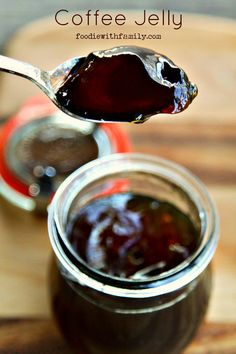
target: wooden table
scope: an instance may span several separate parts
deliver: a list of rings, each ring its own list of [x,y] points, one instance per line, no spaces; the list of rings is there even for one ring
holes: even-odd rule
[[[189,72],[189,77],[197,83],[199,88],[199,96],[185,113],[175,116],[163,116],[152,119],[143,125],[124,125],[130,137],[134,150],[168,158],[185,166],[201,178],[206,185],[217,205],[221,223],[221,237],[214,261],[214,286],[212,298],[205,325],[201,329],[195,341],[187,350],[185,354],[236,354],[236,259],[235,255],[236,245],[235,231],[236,227],[236,131],[235,108],[236,56],[236,24],[230,21],[185,15],[185,27],[180,32],[166,29],[163,33],[163,39],[158,41],[151,40],[146,42],[130,41],[129,44],[149,47],[165,53]],[[0,199],[0,353],[9,354],[70,353],[50,319],[47,291],[47,269],[51,251],[48,239],[45,218],[39,218],[17,209]],[[16,35],[8,45],[7,54],[30,62],[45,68],[52,68],[67,58],[80,54],[86,53],[94,49],[108,47],[127,43],[123,41],[82,41],[78,44],[74,37],[75,29],[69,28],[63,30],[57,27],[49,20],[43,24],[35,24]],[[22,79],[3,75],[0,97],[0,113],[7,114],[16,109],[24,98],[38,90]],[[133,25],[127,25],[124,31],[128,33],[134,31]],[[67,43],[66,49],[61,45]]]

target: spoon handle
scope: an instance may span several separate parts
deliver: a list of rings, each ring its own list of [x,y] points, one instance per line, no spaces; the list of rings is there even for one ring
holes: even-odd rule
[[[51,86],[50,81],[50,76],[48,72],[46,71],[40,70],[39,68],[35,67],[30,64],[11,58],[6,56],[0,55],[0,71],[1,71],[16,75],[26,78],[33,82],[49,96],[53,95],[50,89]]]

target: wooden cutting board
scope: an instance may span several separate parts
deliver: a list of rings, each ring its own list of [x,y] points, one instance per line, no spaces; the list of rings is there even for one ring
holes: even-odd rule
[[[153,118],[142,126],[124,125],[133,143],[134,150],[168,158],[185,166],[201,178],[211,193],[218,207],[221,224],[221,238],[214,262],[214,287],[206,324],[202,328],[186,354],[236,354],[236,259],[235,255],[236,245],[235,231],[236,227],[236,131],[235,108],[236,56],[236,24],[232,21],[185,14],[183,30],[175,31],[167,28],[162,33],[162,40],[134,41],[130,40],[128,44],[150,47],[169,56],[187,71],[190,78],[198,84],[200,94],[186,112],[177,116]],[[62,354],[70,352],[50,320],[50,312],[47,291],[47,271],[51,250],[48,238],[45,218],[38,218],[12,206],[0,198],[0,354],[7,354]],[[31,63],[45,69],[51,69],[68,58],[79,55],[83,55],[95,49],[105,48],[127,43],[127,41],[98,40],[77,41],[74,36],[78,30],[72,27],[62,28],[55,25],[53,19],[47,19],[30,25],[18,32],[8,43],[5,54]],[[0,78],[0,116],[9,115],[18,108],[24,99],[39,91],[32,84],[20,78],[4,74]],[[131,33],[138,30],[129,24],[121,31]],[[100,33],[104,32],[104,28],[98,27],[94,29],[90,27],[89,31]],[[87,33],[89,28],[80,28],[80,32]],[[143,29],[142,33],[149,33],[155,30]],[[110,27],[109,31],[113,32],[117,29]]]

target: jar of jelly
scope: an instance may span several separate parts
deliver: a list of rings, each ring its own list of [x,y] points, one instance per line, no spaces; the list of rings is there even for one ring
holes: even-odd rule
[[[47,207],[54,193],[62,181],[77,168],[94,159],[117,152],[126,152],[130,150],[130,144],[127,136],[120,126],[115,127],[111,124],[97,124],[74,119],[58,110],[54,104],[43,96],[37,96],[29,99],[15,116],[10,118],[3,127],[0,134],[0,193],[13,204],[26,210],[41,213],[46,213]]]
[[[62,333],[77,354],[176,354],[181,353],[194,336],[207,310],[211,289],[211,262],[218,240],[218,219],[214,205],[204,185],[186,169],[166,160],[142,154],[127,153],[111,155],[88,163],[69,176],[58,189],[49,208],[48,224],[50,240],[55,254],[50,273],[50,290],[53,313]],[[113,241],[114,227],[123,240],[133,227],[127,219],[129,215],[133,215],[137,228],[143,228],[144,235],[149,227],[154,236],[158,235],[155,242],[161,244],[160,237],[168,237],[168,242],[176,236],[172,226],[166,234],[166,226],[160,222],[159,215],[147,214],[149,220],[140,224],[134,211],[140,209],[138,215],[145,214],[146,202],[140,206],[138,201],[141,196],[151,201],[149,213],[160,206],[169,211],[163,220],[168,224],[171,217],[177,216],[175,226],[182,230],[178,243],[172,244],[169,248],[184,253],[185,257],[167,267],[169,260],[168,256],[163,256],[165,249],[153,244],[151,248],[155,249],[154,256],[164,257],[161,262],[157,260],[128,274],[127,269],[128,246],[122,249],[118,247],[118,253],[113,252],[113,258],[123,255],[122,261],[123,267],[121,273],[111,272],[112,266],[96,266],[105,261],[101,257],[101,248],[90,248],[92,259],[99,262],[91,263],[78,250],[71,241],[70,230],[80,212],[91,206],[87,221],[90,225],[91,241],[105,236],[98,235],[96,230],[99,200],[102,201],[103,209],[102,217],[112,209],[114,214],[114,204],[120,205],[122,199],[126,194],[131,198],[130,209],[122,214],[117,227],[117,214],[113,219],[110,231],[106,240],[109,246]],[[83,211],[83,228],[76,227],[82,244],[84,241],[81,235],[89,225],[84,223],[85,215]],[[190,248],[189,236],[194,242],[194,247]],[[107,250],[103,242],[103,252]],[[139,265],[140,256],[136,254]],[[123,197],[116,201],[118,195]],[[140,231],[135,229],[134,235]],[[112,198],[112,203],[106,202]],[[145,248],[142,257],[145,258]],[[190,226],[186,226],[187,219]]]

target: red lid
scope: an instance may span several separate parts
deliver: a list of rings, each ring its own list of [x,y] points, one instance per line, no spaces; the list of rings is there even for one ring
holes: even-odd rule
[[[29,185],[19,177],[11,167],[7,158],[6,149],[9,143],[17,134],[20,129],[33,121],[44,117],[48,117],[58,111],[55,105],[44,96],[37,96],[30,99],[22,106],[21,110],[4,125],[0,134],[0,174],[5,183],[14,190],[23,195],[29,197],[31,196],[29,192]],[[131,146],[126,132],[122,128],[120,124],[101,123],[98,127],[106,134],[112,149],[111,153],[126,152],[131,151]]]

